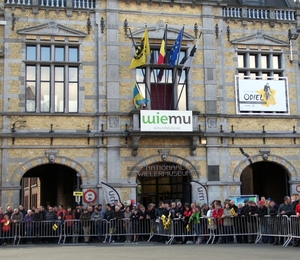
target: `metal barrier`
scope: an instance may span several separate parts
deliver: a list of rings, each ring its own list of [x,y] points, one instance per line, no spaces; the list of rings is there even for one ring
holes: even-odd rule
[[[9,221],[2,223],[0,223],[0,234],[1,244],[7,245],[5,244],[10,244],[14,245],[16,242],[18,236],[19,238],[19,234],[20,230],[16,224]]]
[[[171,235],[171,239],[166,243],[169,244],[175,241],[176,241],[176,243],[188,242],[187,243],[191,242],[195,243],[195,239],[197,244],[204,243],[210,241],[211,237],[213,233],[208,228],[208,222],[207,218],[200,218],[199,223],[192,223],[194,222],[187,223],[187,222],[177,218],[172,220],[172,223],[170,231]],[[181,239],[183,241],[177,241],[177,239]]]
[[[298,240],[300,239],[300,218],[296,216],[292,216],[290,217],[291,227],[291,239]]]
[[[109,238],[108,242],[110,243],[116,241],[122,241],[129,242],[134,241],[132,242],[137,242],[139,236],[142,236],[142,240],[149,241],[150,241],[153,236],[155,232],[154,233],[155,228],[154,227],[153,220],[147,219],[138,219],[122,218],[124,219],[112,220],[109,223]]]
[[[70,243],[89,242],[91,241],[109,243],[116,241],[135,242],[139,239],[149,242],[154,238],[167,244],[176,243],[189,242],[198,244],[203,243],[239,243],[248,242],[257,243],[261,241],[269,243],[273,240],[275,244],[280,243],[285,247],[294,240],[300,240],[300,219],[296,216],[266,216],[262,217],[248,216],[240,217],[226,217],[219,221],[213,218],[200,218],[199,223],[188,223],[179,219],[169,219],[169,218],[153,220],[147,219],[133,219],[127,218],[108,221],[104,220],[92,221],[69,220],[63,221],[46,221],[34,222],[34,221],[14,223],[9,222],[5,223],[0,223],[0,240],[2,244],[9,244],[18,245],[21,240],[28,243],[47,243],[52,242],[60,244]]]
[[[282,244],[286,247],[291,241],[292,240],[291,233],[291,222],[290,218],[284,215],[282,216],[272,216],[266,215],[266,216],[258,218],[259,220],[259,229],[260,227],[258,241],[267,241],[270,243],[271,240],[274,244]]]
[[[96,242],[103,242],[105,243],[107,241],[109,226],[107,221],[102,219],[100,220],[94,220],[96,221],[91,220],[87,221],[73,220],[67,220],[64,222],[63,231],[63,245],[67,242],[71,243],[79,243],[81,238],[82,240],[83,238],[83,242],[91,242],[91,238],[92,239]]]
[[[7,226],[7,231],[3,231],[3,227],[4,223],[2,223],[1,228],[0,238],[2,239],[2,243],[9,244],[18,245],[23,238],[28,243],[33,243],[31,242],[38,243],[42,238],[44,242],[49,242],[48,239],[57,239],[57,243],[59,244],[62,236],[62,232],[63,224],[61,221],[49,221],[35,222],[32,221],[28,222],[9,223]]]

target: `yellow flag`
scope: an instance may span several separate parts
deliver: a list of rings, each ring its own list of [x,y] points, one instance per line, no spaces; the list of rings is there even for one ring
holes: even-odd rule
[[[189,232],[190,231],[190,227],[188,223],[186,226],[186,230]]]
[[[56,231],[58,227],[57,224],[53,224],[52,228],[55,232]]]
[[[234,208],[231,208],[230,212],[232,216],[234,216],[236,212],[235,212]]]
[[[132,60],[130,65],[129,68],[135,68],[143,65],[146,64],[147,59],[147,55],[150,55],[150,48],[148,34],[148,29],[146,28],[145,30],[140,44],[136,50],[134,57]]]

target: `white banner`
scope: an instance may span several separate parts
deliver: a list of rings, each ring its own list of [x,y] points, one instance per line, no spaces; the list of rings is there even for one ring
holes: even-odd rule
[[[192,187],[192,202],[196,203],[197,204],[203,205],[203,203],[207,203],[208,205],[208,196],[206,188],[200,183],[196,181],[191,181],[190,183]]]
[[[239,77],[236,77],[236,87],[237,109],[238,113],[248,112],[272,112],[289,113],[289,107],[287,80],[286,78],[280,78],[280,80],[268,80],[258,79],[254,80],[248,79],[239,79]]]
[[[193,122],[192,111],[188,111],[166,110],[141,110],[140,115],[141,131],[170,132],[168,131],[177,132],[188,132],[193,131]]]
[[[118,200],[118,202],[121,202],[119,194],[114,188],[103,182],[101,182],[104,193],[105,203],[108,204],[113,205],[115,200]]]

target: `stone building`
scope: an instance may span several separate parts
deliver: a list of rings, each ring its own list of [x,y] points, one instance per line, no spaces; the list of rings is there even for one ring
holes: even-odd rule
[[[36,204],[71,205],[75,203],[74,191],[83,191],[85,202],[104,203],[104,182],[120,193],[121,200],[134,199],[146,204],[163,200],[202,201],[205,187],[209,200],[252,194],[264,195],[280,202],[285,195],[300,192],[299,117],[300,112],[298,42],[298,30],[299,1],[269,0],[213,0],[209,1],[179,0],[126,0],[122,1],[110,0],[5,0],[0,6],[0,81],[1,137],[0,197],[1,205],[15,205],[26,202],[26,207]],[[151,52],[145,65],[129,70],[132,58],[132,48],[139,45],[147,28]],[[147,109],[136,109],[132,103],[135,84],[147,101]],[[181,32],[182,36],[178,57],[172,67],[168,54],[174,51],[173,45]],[[162,64],[156,64],[162,45],[167,51]],[[191,61],[190,67],[183,65],[189,56]],[[197,52],[190,56],[194,45]],[[24,185],[30,182],[34,187]]]

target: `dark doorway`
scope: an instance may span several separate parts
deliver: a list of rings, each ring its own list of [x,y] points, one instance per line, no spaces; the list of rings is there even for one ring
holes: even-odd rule
[[[160,162],[145,167],[139,172],[138,177],[138,188],[137,193],[138,195],[137,200],[146,206],[150,203],[154,203],[158,206],[159,201],[180,201],[184,203],[186,202],[191,203],[191,196],[190,173],[183,166],[176,164],[165,162]]]
[[[282,203],[285,195],[290,195],[289,188],[288,184],[289,178],[287,171],[280,165],[276,163],[272,162],[263,161],[252,164],[246,168],[244,170],[241,175],[241,180],[242,184],[241,189],[241,194],[244,195],[256,194],[254,195],[264,196],[273,200],[278,204]]]
[[[75,202],[75,198],[73,195],[73,191],[77,190],[77,178],[79,178],[79,185],[81,185],[81,181],[77,174],[75,170],[66,166],[57,164],[47,164],[32,168],[25,174],[21,180],[21,185],[22,189],[21,196],[21,203],[28,208],[32,206],[37,206],[41,205],[45,206],[50,205],[52,206],[61,204],[65,207],[68,205],[72,207],[76,206]],[[36,185],[39,186],[39,189],[36,188]]]

